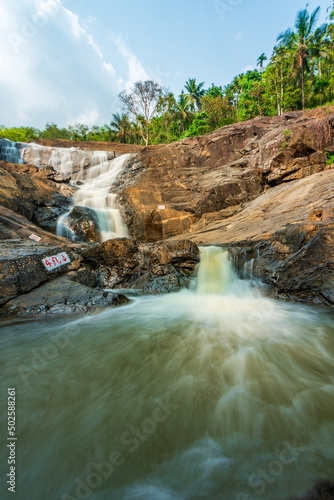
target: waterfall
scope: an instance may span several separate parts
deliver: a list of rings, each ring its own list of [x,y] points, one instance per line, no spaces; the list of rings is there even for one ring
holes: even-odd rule
[[[24,163],[23,157],[24,151],[27,145],[23,143],[14,142],[7,139],[0,139],[0,159],[11,163],[22,164]]]
[[[70,210],[60,216],[57,221],[56,232],[57,235],[64,237],[74,242],[79,240],[76,234],[70,227],[69,217],[71,210]]]
[[[234,275],[230,261],[228,251],[219,247],[211,246],[209,247],[200,247],[201,257],[197,280],[197,292],[202,293],[221,294],[225,291],[232,280]]]
[[[0,159],[15,163],[28,163],[41,168],[52,166],[56,171],[70,176],[73,183],[78,185],[78,189],[73,198],[73,204],[95,210],[102,241],[113,238],[128,236],[128,232],[120,213],[115,194],[110,193],[110,188],[124,167],[131,154],[126,154],[115,158],[115,153],[108,151],[88,151],[75,148],[56,148],[43,146],[33,143],[26,144],[13,142],[6,139],[0,139]],[[57,224],[57,234],[73,241],[78,241],[78,237],[72,229],[70,216],[71,210],[59,217]]]
[[[95,155],[92,151],[88,151],[73,147],[69,148],[48,147],[33,143],[29,143],[25,148],[23,156],[24,163],[28,163],[36,166],[40,168],[44,168],[47,166],[52,166],[57,171],[66,175],[70,175],[73,182],[74,181],[79,180],[81,174],[85,166],[89,165],[91,157]]]
[[[117,237],[125,237],[129,235],[120,213],[115,194],[110,193],[110,188],[123,169],[131,154],[123,155],[112,160],[108,160],[106,152],[96,152],[92,157],[90,164],[90,168],[82,172],[82,179],[78,190],[75,194],[73,200],[75,205],[92,208],[97,216],[100,230],[103,241]]]

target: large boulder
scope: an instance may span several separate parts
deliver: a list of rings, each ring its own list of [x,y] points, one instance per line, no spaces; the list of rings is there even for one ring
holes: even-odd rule
[[[269,287],[269,292],[276,297],[306,303],[320,304],[334,308],[334,208],[330,217],[313,222],[290,224],[259,242],[247,240],[237,245],[233,245],[230,250],[238,272],[243,276],[248,278],[252,277],[246,273],[249,268],[254,277],[260,277]]]
[[[78,206],[74,206],[68,215],[66,219],[66,224],[77,237],[78,241],[85,242],[101,242],[102,240],[101,233],[99,227],[98,218],[96,213],[92,208]]]
[[[142,244],[126,238],[117,238],[97,245],[82,252],[83,262],[96,270],[98,282],[100,286],[111,288],[131,288],[140,289],[146,294],[165,293],[178,290],[182,287],[187,285],[199,260],[199,251],[196,245],[189,241],[180,241],[150,244]]]
[[[57,275],[63,274],[74,269],[81,259],[79,255],[65,247],[54,247],[38,246],[22,243],[18,245],[8,244],[2,244],[0,255],[0,280],[1,284],[0,295],[0,306],[14,298],[30,291]],[[43,264],[42,260],[49,257],[62,253],[66,252],[70,260],[69,262],[53,270],[47,270]]]
[[[259,117],[252,120],[227,126],[200,137],[189,138],[172,144],[146,147],[129,161],[114,188],[117,192],[125,220],[133,236],[141,241],[156,241],[191,233],[198,222],[204,226],[208,220],[213,220],[217,217],[227,218],[223,215],[243,208],[269,188],[292,180],[303,179],[326,169],[327,158],[325,151],[330,151],[334,143],[334,107],[328,107],[302,112],[291,112],[275,117]]]

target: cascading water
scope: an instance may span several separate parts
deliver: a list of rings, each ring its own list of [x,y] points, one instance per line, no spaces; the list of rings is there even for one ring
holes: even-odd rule
[[[320,478],[331,478],[334,470],[334,325],[332,316],[315,309],[280,302],[264,297],[249,282],[240,280],[234,273],[226,251],[218,248],[202,248],[196,289],[160,296],[137,296],[129,305],[80,318],[4,325],[1,329],[1,347],[2,385],[0,389],[0,404],[6,409],[8,387],[16,387],[18,398],[19,459],[17,467],[17,496],[19,500],[86,498],[97,500],[260,500],[287,500],[305,492]],[[7,464],[7,449],[0,447],[0,464]],[[3,410],[0,423],[5,429],[7,415]]]
[[[26,162],[39,167],[51,166],[57,171],[71,176],[72,182],[77,183],[79,187],[74,196],[73,204],[94,210],[97,218],[102,241],[113,238],[128,236],[128,232],[120,213],[115,194],[110,193],[110,188],[122,170],[130,155],[126,154],[110,160],[110,153],[103,151],[90,152],[74,148],[51,148],[32,143],[27,144],[17,143],[5,140],[0,140],[0,158],[15,163],[22,163]],[[71,209],[60,217],[57,222],[57,234],[77,242],[78,237],[71,227],[70,216]]]
[[[22,164],[24,163],[23,156],[26,145],[22,143],[18,143],[5,139],[0,139],[0,159],[11,163]]]
[[[107,152],[97,152],[92,156],[89,167],[86,171],[82,172],[81,184],[73,199],[74,204],[79,206],[88,207],[94,210],[97,215],[100,230],[103,241],[117,237],[125,237],[129,235],[120,213],[115,194],[110,193],[110,188],[123,169],[125,164],[129,158],[130,154],[123,155],[108,162]]]

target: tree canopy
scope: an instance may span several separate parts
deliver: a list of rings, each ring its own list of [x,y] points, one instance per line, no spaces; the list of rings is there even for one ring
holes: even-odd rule
[[[269,58],[264,52],[254,61],[254,69],[235,76],[231,82],[224,86],[214,83],[205,89],[205,82],[198,82],[196,78],[188,78],[179,94],[175,95],[168,89],[164,89],[157,83],[152,81],[136,82],[130,90],[121,92],[119,96],[124,108],[123,113],[113,113],[110,124],[90,128],[83,124],[74,124],[62,129],[53,123],[47,123],[43,131],[30,127],[7,128],[0,125],[0,136],[16,141],[31,141],[39,138],[50,139],[59,138],[77,140],[113,141],[148,145],[173,142],[183,138],[206,133],[228,124],[253,118],[260,115],[269,116],[280,115],[284,112],[334,104],[334,10],[330,8],[327,23],[318,26],[320,7],[311,12],[306,8],[298,11],[293,29],[289,28],[278,35],[277,42]]]

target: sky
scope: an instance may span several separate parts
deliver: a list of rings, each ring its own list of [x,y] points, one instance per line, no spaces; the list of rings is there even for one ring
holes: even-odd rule
[[[256,67],[257,58],[264,52],[269,59],[279,33],[294,25],[297,11],[306,7],[305,1],[299,0],[163,0],[28,0],[0,0],[0,126],[32,126],[43,129],[46,123],[55,123],[62,127],[77,123],[83,123],[89,126],[111,123],[113,113],[122,111],[118,95],[120,91],[130,89],[135,81],[153,79],[178,96],[189,77],[205,83],[205,89],[213,84],[223,86],[231,82],[236,75]],[[330,0],[308,0],[309,11],[321,5],[320,23],[326,21],[326,10],[334,3]]]

